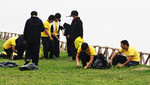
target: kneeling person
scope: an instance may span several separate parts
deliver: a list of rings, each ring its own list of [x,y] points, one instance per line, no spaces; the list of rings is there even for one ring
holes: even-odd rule
[[[96,55],[96,54],[95,50],[93,46],[90,46],[86,43],[84,43],[80,46],[82,47],[79,47],[76,57],[77,67],[80,67],[79,59],[81,59],[83,67],[86,68],[87,68],[91,65],[94,60],[94,58]],[[87,63],[88,61],[88,65]]]
[[[12,56],[13,50],[16,54],[17,52],[16,48],[15,50],[16,43],[16,39],[19,37],[14,37],[10,38],[5,42],[3,46],[4,50],[7,54],[7,58],[10,58],[11,61],[13,58],[13,54]]]
[[[138,52],[136,49],[130,46],[127,40],[123,40],[122,42],[121,40],[121,50],[120,48],[119,52],[117,52],[112,56],[110,60],[110,64],[115,65],[119,64],[117,63],[123,63],[117,66],[119,67],[120,67],[120,68],[124,66],[131,67],[129,66],[134,66],[139,64],[139,60],[140,60]],[[123,53],[127,56],[126,57],[121,55],[117,55],[121,53]]]

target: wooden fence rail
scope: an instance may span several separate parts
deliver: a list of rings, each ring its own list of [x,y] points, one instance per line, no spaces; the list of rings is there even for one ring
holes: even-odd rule
[[[94,47],[97,53],[98,54],[102,53],[107,59],[110,59],[113,54],[120,49],[117,48],[105,47],[97,45],[94,45]],[[140,64],[142,64],[150,65],[150,53],[139,52],[140,58]],[[16,36],[20,36],[21,34],[14,33],[4,32],[0,32],[0,40],[6,40],[12,37]],[[62,41],[60,41],[60,51],[67,51],[67,43]],[[149,61],[149,64],[148,63]]]

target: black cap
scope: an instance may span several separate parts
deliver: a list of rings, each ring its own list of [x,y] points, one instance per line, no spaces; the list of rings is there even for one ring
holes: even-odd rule
[[[78,16],[78,12],[75,10],[74,9],[71,13],[71,16],[75,15],[73,16]]]
[[[32,15],[36,15],[39,14],[35,11],[32,11],[31,14]]]
[[[55,19],[56,18],[60,19],[61,18],[61,14],[60,13],[56,13],[55,15]]]

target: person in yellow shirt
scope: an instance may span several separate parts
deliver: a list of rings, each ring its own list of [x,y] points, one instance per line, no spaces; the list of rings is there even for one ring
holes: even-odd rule
[[[4,50],[7,54],[7,58],[10,58],[11,61],[13,58],[13,54],[12,56],[13,50],[16,54],[17,52],[16,48],[15,50],[16,43],[16,39],[19,37],[14,37],[10,38],[5,42],[3,46]]]
[[[80,49],[78,49],[76,57],[77,67],[80,67],[79,59],[81,59],[83,67],[86,68],[88,68],[92,63],[95,59],[96,57],[96,53],[94,47],[89,45],[86,43],[82,43],[81,47],[78,48]],[[87,63],[88,61],[88,65]]]
[[[54,42],[52,37],[51,36],[51,23],[55,20],[55,16],[54,15],[50,15],[48,18],[48,20],[44,22],[45,31],[43,32],[41,32],[42,43],[43,45],[44,58],[48,59],[48,54],[50,51],[50,58],[55,58],[53,57],[54,53]]]
[[[124,66],[130,67],[131,66],[139,65],[139,60],[140,60],[138,52],[134,47],[130,46],[127,40],[122,40],[121,43],[121,49],[112,56],[110,60],[110,64],[113,65],[118,65],[116,64],[121,63],[123,64],[119,64],[118,67],[120,68]],[[117,55],[121,53],[123,53],[127,56],[126,57],[121,55]]]
[[[60,57],[59,54],[60,54],[59,47],[59,42],[60,32],[61,29],[63,35],[64,33],[63,29],[64,29],[61,23],[60,17],[61,19],[61,14],[60,13],[56,13],[55,16],[55,22],[54,20],[51,30],[53,40],[54,38],[55,47],[54,45],[55,49],[54,47],[55,51],[55,55],[56,57]]]

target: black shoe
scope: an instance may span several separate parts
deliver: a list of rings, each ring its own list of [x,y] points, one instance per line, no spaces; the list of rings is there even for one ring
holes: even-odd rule
[[[29,63],[30,62],[30,58],[29,60],[28,58],[24,64],[25,65]]]

